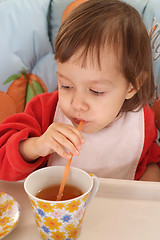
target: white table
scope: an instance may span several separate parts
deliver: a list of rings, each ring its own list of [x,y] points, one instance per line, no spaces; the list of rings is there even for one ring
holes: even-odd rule
[[[160,183],[130,181],[110,179],[100,179],[100,187],[96,196],[87,209],[83,224],[82,232],[78,239],[79,240],[152,240],[160,240]],[[19,222],[14,230],[10,234],[5,237],[5,240],[42,240],[37,229],[29,200],[23,188],[23,182],[12,182],[0,181],[0,190],[13,196],[19,203],[21,207],[21,213]]]

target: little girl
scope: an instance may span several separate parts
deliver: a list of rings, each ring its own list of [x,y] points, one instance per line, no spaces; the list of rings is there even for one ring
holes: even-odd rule
[[[64,22],[58,32],[55,44],[55,57],[57,64],[58,91],[39,95],[31,100],[27,106],[24,113],[17,114],[5,120],[0,126],[0,179],[9,180],[19,180],[24,178],[34,170],[49,165],[66,165],[66,160],[70,158],[70,152],[74,155],[71,165],[80,168],[99,177],[104,177],[124,179],[134,179],[160,181],[160,149],[156,143],[157,131],[154,122],[154,116],[148,104],[154,93],[154,85],[150,41],[144,25],[137,11],[129,5],[118,0],[90,0],[77,7]],[[81,120],[85,121],[81,133],[76,129]]]

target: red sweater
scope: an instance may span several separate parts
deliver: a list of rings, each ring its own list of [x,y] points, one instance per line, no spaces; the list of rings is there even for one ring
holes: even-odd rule
[[[36,169],[46,166],[47,161],[49,156],[39,158],[36,162],[32,163],[28,163],[24,161],[19,153],[18,146],[20,141],[24,140],[30,137],[37,137],[42,135],[53,121],[58,99],[58,92],[56,91],[52,93],[47,93],[41,94],[33,98],[27,105],[24,113],[16,114],[6,119],[0,126],[0,179],[3,180],[13,181],[20,180],[25,178],[32,172]],[[155,141],[157,137],[157,131],[154,122],[154,115],[149,106],[144,107],[145,125],[145,138],[143,150],[141,155],[135,176],[135,179],[139,179],[143,174],[145,170],[147,164],[153,162],[160,163],[160,149]]]

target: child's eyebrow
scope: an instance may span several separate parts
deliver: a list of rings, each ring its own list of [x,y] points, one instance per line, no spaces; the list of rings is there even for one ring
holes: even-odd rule
[[[97,86],[113,86],[113,82],[107,79],[101,78],[99,79],[91,79],[90,81],[90,85],[91,83],[94,87],[94,85]]]
[[[62,77],[67,78],[61,74],[61,73],[57,71],[56,73],[58,73],[56,74]]]
[[[112,84],[112,82],[106,79],[102,79],[96,80],[98,79],[94,79],[90,81],[91,83],[96,84]]]
[[[64,75],[57,71],[57,76],[61,77],[69,81],[70,81],[70,79]]]
[[[112,85],[112,82],[107,79],[103,79],[99,78],[101,79],[91,79],[89,80],[90,84],[101,85]],[[58,76],[63,78],[69,81],[70,81],[70,79],[64,75],[57,71],[57,74]]]

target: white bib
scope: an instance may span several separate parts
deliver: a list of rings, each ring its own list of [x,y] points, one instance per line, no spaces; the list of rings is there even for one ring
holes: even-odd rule
[[[84,170],[89,173],[92,173],[99,177],[115,178],[120,179],[134,179],[135,174],[140,157],[143,149],[144,139],[144,114],[143,109],[137,112],[129,112],[124,114],[116,120],[109,126],[103,129],[97,133],[87,134],[82,132],[85,142],[82,146],[82,149],[79,156],[73,157],[72,161],[71,166],[83,169]],[[60,122],[68,124],[73,125],[72,123],[61,111],[58,104],[55,113],[54,122]],[[67,161],[59,156],[56,152],[49,157],[48,165],[66,165]]]

